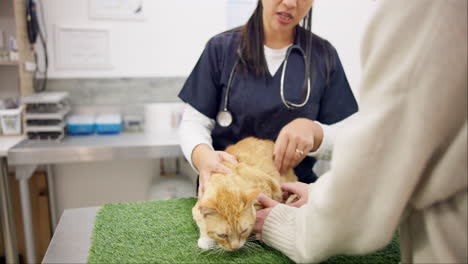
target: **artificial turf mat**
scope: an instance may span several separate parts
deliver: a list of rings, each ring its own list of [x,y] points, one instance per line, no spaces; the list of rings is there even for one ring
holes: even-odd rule
[[[131,203],[106,204],[97,214],[92,237],[92,243],[87,263],[293,263],[291,260],[278,251],[263,244],[255,249],[242,249],[238,251],[221,253],[203,252],[197,247],[198,229],[191,215],[191,209],[196,202],[196,198],[184,198],[172,200]],[[373,254],[362,256],[335,256],[322,263],[397,263],[400,261],[398,239],[396,235],[392,242],[385,248]]]

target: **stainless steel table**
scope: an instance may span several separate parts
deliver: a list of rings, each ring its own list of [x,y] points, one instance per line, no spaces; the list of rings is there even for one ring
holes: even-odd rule
[[[11,206],[7,161],[6,158],[8,150],[16,144],[23,140],[25,136],[8,136],[0,138],[0,219],[1,225],[3,232],[3,237],[6,259],[6,263],[19,263],[15,228]]]
[[[97,212],[99,211],[100,207],[87,207],[89,208],[68,209],[64,211],[53,236],[43,260],[41,261],[44,263],[86,263],[91,245],[91,236]]]
[[[44,142],[24,141],[14,147],[8,151],[8,161],[10,166],[15,166],[17,180],[20,182],[20,192],[26,248],[26,258],[29,263],[36,263],[36,257],[34,237],[32,226],[31,204],[29,193],[29,185],[28,181],[38,165],[47,165],[47,177],[49,188],[49,197],[52,225],[54,231],[57,222],[55,200],[53,189],[54,184],[52,175],[51,164],[114,160],[148,159],[155,158],[178,157],[182,156],[182,152],[180,148],[177,133],[167,134],[156,134],[148,135],[144,133],[128,133],[130,134],[108,135],[99,135],[76,137],[67,137],[61,142]]]
[[[91,237],[96,215],[100,207],[91,207],[87,208],[68,209],[63,212],[53,237],[42,262],[45,263],[86,263],[91,245]]]

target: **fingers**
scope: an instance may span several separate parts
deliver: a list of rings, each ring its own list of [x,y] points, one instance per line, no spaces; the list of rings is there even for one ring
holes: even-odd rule
[[[296,182],[289,182],[285,183],[281,183],[281,188],[282,192],[287,192],[295,194],[298,194],[298,191],[299,189]]]
[[[295,182],[293,183],[283,183],[281,184],[281,188],[284,193],[291,193],[296,194],[299,199],[298,200],[294,200],[288,205],[296,207],[300,207],[306,203],[307,203],[308,199],[308,195],[309,185],[304,183],[299,182]]]
[[[216,167],[212,168],[211,172],[214,173],[227,174],[232,173],[232,170],[227,167],[224,165],[220,163],[216,165],[214,166]]]
[[[299,207],[298,208],[305,204],[307,201],[304,199],[300,199],[294,202],[289,204],[289,206],[295,207]]]
[[[286,132],[281,132],[276,142],[275,141],[274,158],[275,164],[280,173],[285,173],[289,169],[293,168],[303,160],[313,147],[313,143],[311,143],[296,136],[290,134]],[[303,153],[299,153],[300,150]]]
[[[282,128],[275,143],[274,154],[274,159],[275,165],[280,172],[283,173],[287,170],[294,167],[303,160],[308,153],[314,149],[315,133],[314,127],[315,125],[314,121],[306,118],[297,118],[286,125]]]
[[[301,140],[296,140],[296,149],[303,152],[304,153],[300,153],[295,151],[297,157],[298,156],[303,156],[307,155],[308,151],[307,144],[305,141]]]
[[[294,167],[302,161],[307,155],[310,151],[311,147],[304,141],[300,140],[298,141],[297,142],[296,149],[294,150],[295,152],[293,166],[291,167]],[[299,152],[302,151],[302,153]],[[296,151],[297,150],[299,151]]]
[[[288,138],[285,134],[285,133],[280,132],[280,133],[275,143],[273,155],[274,155],[274,162],[276,167],[280,172],[282,168],[282,165],[285,153],[288,143]]]
[[[256,233],[255,236],[256,240],[261,241],[262,241],[262,237],[261,233]]]
[[[236,158],[232,155],[228,153],[223,151],[224,152],[220,152],[221,158],[225,161],[229,162],[233,164],[238,164],[238,162]]]
[[[259,203],[266,208],[273,207],[280,203],[272,199],[265,195],[266,194],[261,193],[260,195],[259,193],[258,199],[257,197]]]
[[[220,151],[216,152],[212,151],[210,155],[213,154],[211,157],[207,157],[208,162],[205,163],[204,168],[200,170],[199,193],[197,198],[201,199],[205,191],[205,187],[209,181],[212,174],[214,173],[227,174],[232,173],[232,170],[221,163],[224,160],[232,163],[237,164],[237,161],[235,157],[228,153]]]
[[[288,169],[292,168],[294,160],[294,156],[296,155],[296,142],[290,138],[288,141],[288,144],[283,161],[280,172],[283,173],[285,173]]]
[[[265,208],[267,209],[262,209],[256,212],[256,220],[253,229],[254,233],[255,232],[257,240],[261,240],[262,238],[262,234],[263,226],[265,221],[272,209],[270,208]]]

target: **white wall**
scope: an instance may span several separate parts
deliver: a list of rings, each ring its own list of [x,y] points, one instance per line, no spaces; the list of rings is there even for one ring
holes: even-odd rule
[[[257,0],[173,0],[169,1],[149,0],[144,0],[145,20],[141,21],[123,20],[102,20],[90,19],[88,13],[88,0],[38,0],[43,3],[47,31],[50,61],[49,78],[124,77],[150,77],[187,76],[190,72],[200,55],[207,40],[212,36],[227,29],[233,18],[246,17],[250,14],[229,14],[226,10],[226,6],[233,7],[243,4],[247,13],[255,6],[250,5]],[[313,31],[331,41],[338,50],[353,88],[357,86],[360,74],[359,65],[359,44],[364,26],[375,5],[374,0],[360,0],[356,1],[342,0],[315,0]],[[54,37],[54,26],[67,26],[81,28],[102,28],[110,30],[110,49],[112,69],[104,70],[56,70],[54,52],[55,48]]]
[[[316,0],[314,5],[313,24],[313,31],[331,42],[337,50],[344,67],[347,76],[351,86],[356,96],[358,95],[361,71],[360,50],[361,39],[369,19],[373,13],[376,6],[376,0]]]
[[[187,76],[190,72],[201,53],[207,40],[212,36],[226,30],[226,0],[172,0],[168,1],[152,0],[144,0],[145,19],[141,21],[123,20],[98,20],[89,18],[88,11],[88,0],[38,0],[43,3],[45,22],[48,34],[48,41],[50,61],[49,78],[101,77],[138,77]],[[60,70],[55,68],[54,45],[54,26],[63,26],[81,28],[89,28],[108,29],[110,33],[110,51],[113,68],[109,70]]]

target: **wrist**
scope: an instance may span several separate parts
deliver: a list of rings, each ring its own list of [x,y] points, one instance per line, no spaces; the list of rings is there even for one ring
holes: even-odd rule
[[[200,172],[202,165],[203,158],[207,152],[213,151],[211,150],[213,149],[209,146],[205,144],[199,144],[193,149],[191,159],[192,159],[192,163],[196,169]]]

